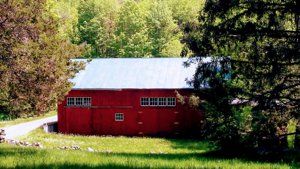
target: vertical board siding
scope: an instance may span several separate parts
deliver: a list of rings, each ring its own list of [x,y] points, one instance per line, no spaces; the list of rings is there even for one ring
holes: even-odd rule
[[[92,107],[70,107],[66,106],[66,101],[61,102],[58,106],[58,124],[59,132],[63,133],[67,133],[87,135],[117,135],[140,136],[147,135],[151,136],[160,135],[179,135],[189,134],[200,130],[200,121],[202,118],[202,113],[191,108],[186,105],[182,105],[177,102],[175,107],[166,107],[152,106],[146,107],[140,106],[140,97],[176,97],[175,90],[173,89],[126,89],[122,90],[73,90],[66,96],[65,101],[67,97],[91,97],[92,101]],[[124,121],[115,121],[115,113],[124,113]],[[178,91],[184,95],[190,95],[192,91],[190,90],[179,90]]]

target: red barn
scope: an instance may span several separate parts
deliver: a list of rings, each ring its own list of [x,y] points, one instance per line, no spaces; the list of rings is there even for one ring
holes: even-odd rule
[[[65,98],[65,100],[58,105],[58,130],[62,133],[67,133],[89,135],[120,135],[137,136],[141,135],[158,136],[186,135],[199,131],[199,127],[202,113],[190,107],[186,104],[182,105],[176,97],[176,90],[182,95],[190,95],[193,91],[192,87],[187,84],[186,80],[192,78],[195,71],[195,65],[187,68],[182,64],[188,59],[184,58],[146,58],[132,59],[116,58],[114,59],[94,59],[86,64],[86,69],[78,73],[72,81],[75,85]]]

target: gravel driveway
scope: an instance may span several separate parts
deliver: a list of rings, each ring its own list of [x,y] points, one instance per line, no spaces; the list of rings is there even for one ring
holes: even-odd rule
[[[38,120],[36,120],[19,124],[3,128],[5,131],[6,135],[6,139],[14,139],[20,136],[24,135],[37,128],[43,125],[44,123],[53,122],[57,121],[57,116],[58,115],[54,116]]]

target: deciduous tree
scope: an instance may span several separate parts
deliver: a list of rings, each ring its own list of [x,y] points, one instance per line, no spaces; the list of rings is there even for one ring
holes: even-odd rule
[[[146,24],[146,14],[141,9],[138,5],[138,3],[133,0],[126,0],[120,9],[117,20],[116,24],[115,37],[115,42],[112,43],[112,46],[115,52],[117,57],[145,57],[150,56],[151,47],[147,32],[148,32],[148,28]]]
[[[0,90],[0,105],[2,110],[16,116],[24,114],[40,114],[48,111],[56,105],[57,101],[63,98],[66,93],[70,90],[72,85],[68,80],[83,67],[77,62],[71,61],[71,58],[82,55],[79,47],[70,43],[59,34],[59,21],[55,18],[51,12],[49,1],[43,0],[36,1],[32,0],[25,1],[21,0],[1,0],[0,3]]]
[[[149,14],[147,17],[149,32],[148,36],[151,43],[152,48],[151,51],[151,55],[154,57],[170,57],[179,56],[182,48],[182,46],[180,42],[181,32],[179,27],[175,22],[175,21],[172,16],[172,12],[169,7],[166,1],[158,0],[160,1],[153,2],[151,6]]]

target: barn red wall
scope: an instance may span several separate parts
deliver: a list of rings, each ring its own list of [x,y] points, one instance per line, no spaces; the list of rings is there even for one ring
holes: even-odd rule
[[[88,108],[66,107],[66,101],[61,102],[58,106],[58,124],[59,132],[66,133],[89,135],[127,135],[131,136],[140,135],[174,135],[191,134],[198,131],[202,113],[190,108],[186,105],[182,105],[177,102],[175,107],[144,107],[140,106],[140,97],[176,97],[175,90],[155,89],[127,89],[125,90],[73,90],[65,97],[91,97],[92,101],[92,106]],[[124,113],[124,121],[115,121],[115,113]],[[179,93],[183,95],[190,95],[192,90],[182,90],[178,89]]]

